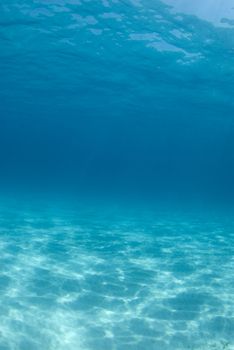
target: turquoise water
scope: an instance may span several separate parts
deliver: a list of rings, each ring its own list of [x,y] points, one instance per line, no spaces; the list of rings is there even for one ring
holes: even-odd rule
[[[0,350],[234,350],[234,345],[234,253],[234,200],[234,0],[1,0],[0,7]]]
[[[39,208],[23,205],[21,209],[12,206],[1,210],[1,257],[0,288],[1,294],[0,349],[18,349],[22,350],[35,349],[102,350],[187,349],[233,349],[234,316],[233,253],[234,234],[233,220],[225,216],[184,214],[172,212],[161,212],[157,209],[147,212],[126,212],[94,207],[86,211],[82,206],[67,210],[55,205]]]

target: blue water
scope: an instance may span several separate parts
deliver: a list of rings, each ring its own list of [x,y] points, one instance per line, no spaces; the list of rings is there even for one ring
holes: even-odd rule
[[[234,56],[234,0],[59,0],[2,0],[0,6],[0,350],[234,350],[234,287],[233,283],[234,257]]]

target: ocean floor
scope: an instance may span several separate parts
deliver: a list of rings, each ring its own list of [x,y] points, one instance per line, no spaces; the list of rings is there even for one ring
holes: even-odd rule
[[[152,212],[147,215],[119,214],[103,210],[62,210],[55,207],[34,209],[26,209],[16,205],[12,207],[1,205],[0,222],[0,350],[179,350],[234,349],[234,282],[233,278],[234,264],[234,218],[197,217],[188,215]]]

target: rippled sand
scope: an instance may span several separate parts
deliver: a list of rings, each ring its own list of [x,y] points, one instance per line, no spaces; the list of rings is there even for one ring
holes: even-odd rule
[[[234,289],[233,280],[234,262],[233,258],[234,226],[231,220],[197,219],[180,216],[161,215],[154,213],[147,216],[97,214],[93,211],[59,211],[55,208],[29,211],[8,208],[1,212],[0,231],[0,335],[0,350],[7,350],[133,350],[229,349],[234,349],[233,335],[234,331]]]

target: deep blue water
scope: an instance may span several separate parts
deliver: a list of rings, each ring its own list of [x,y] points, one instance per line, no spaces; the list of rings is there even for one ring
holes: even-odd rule
[[[234,173],[234,0],[54,0],[2,0],[0,6],[0,350],[181,350],[234,349],[233,224]]]

